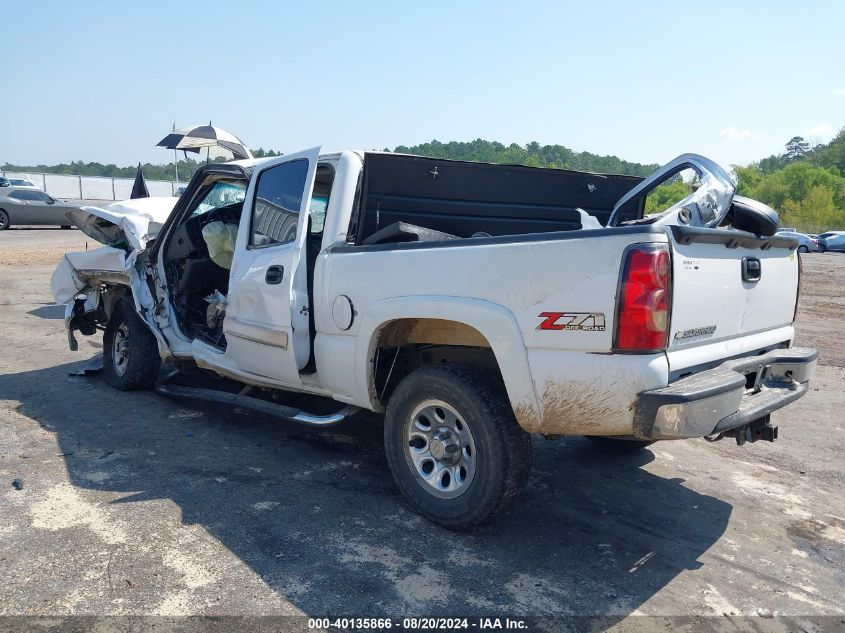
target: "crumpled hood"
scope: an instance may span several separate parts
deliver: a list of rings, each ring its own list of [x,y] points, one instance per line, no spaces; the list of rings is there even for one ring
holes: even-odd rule
[[[70,221],[88,236],[108,246],[139,252],[145,249],[148,242],[156,236],[169,216],[178,198],[174,197],[151,197],[121,201],[110,204],[103,208],[91,206],[85,206],[70,211],[65,215]]]
[[[128,266],[134,263],[135,257],[134,253],[128,259],[125,251],[117,248],[107,247],[103,247],[83,252],[67,253],[59,263],[51,278],[51,290],[57,304],[64,304],[72,300],[75,295],[87,285],[86,276],[107,273],[124,274],[128,276]]]

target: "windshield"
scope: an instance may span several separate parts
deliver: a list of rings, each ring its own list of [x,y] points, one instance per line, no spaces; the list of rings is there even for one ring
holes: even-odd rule
[[[242,203],[244,199],[246,190],[246,183],[239,181],[220,180],[215,183],[192,213],[191,217],[202,215],[216,209],[238,203]]]

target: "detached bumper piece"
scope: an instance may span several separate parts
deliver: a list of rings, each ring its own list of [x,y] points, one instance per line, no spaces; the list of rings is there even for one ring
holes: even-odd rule
[[[639,396],[635,408],[634,437],[646,440],[677,439],[707,436],[734,436],[739,444],[760,439],[772,441],[777,438],[777,428],[769,425],[769,415],[806,394],[819,354],[812,348],[777,349],[762,355],[730,360],[715,368],[697,373],[679,380],[665,388],[643,392]]]

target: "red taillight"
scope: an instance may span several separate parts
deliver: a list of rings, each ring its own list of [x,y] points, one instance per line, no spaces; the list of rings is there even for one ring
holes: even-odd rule
[[[666,349],[669,329],[669,311],[671,304],[671,281],[670,261],[668,249],[662,246],[644,246],[630,249],[623,265],[618,302],[615,343],[615,350],[647,352]]]

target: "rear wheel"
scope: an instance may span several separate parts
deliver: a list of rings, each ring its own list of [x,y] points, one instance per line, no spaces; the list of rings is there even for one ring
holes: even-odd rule
[[[802,245],[797,248],[798,252],[803,254],[808,252],[808,248],[805,246]]]
[[[390,398],[385,419],[385,449],[391,471],[400,490],[417,510],[432,521],[451,529],[464,529],[480,524],[507,506],[524,486],[530,473],[531,455],[531,437],[517,424],[500,380],[493,374],[469,366],[445,364],[418,369],[403,379]]]
[[[10,225],[10,220],[8,214],[4,210],[0,209],[0,231],[8,229]]]
[[[106,380],[111,386],[121,390],[131,390],[144,389],[152,387],[158,375],[161,362],[156,339],[146,324],[142,322],[130,300],[123,298],[116,305],[107,326],[104,336],[104,372]]]
[[[604,453],[621,455],[638,453],[655,442],[649,441],[596,436],[587,436],[596,448]]]

